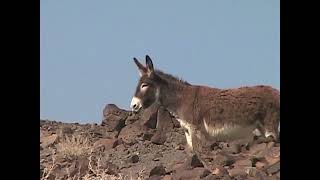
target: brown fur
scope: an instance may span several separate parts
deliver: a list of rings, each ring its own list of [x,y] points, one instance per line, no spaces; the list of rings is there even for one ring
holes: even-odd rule
[[[162,106],[170,112],[180,121],[181,125],[187,129],[186,137],[190,139],[192,145],[194,137],[201,138],[218,138],[221,133],[224,137],[230,135],[238,129],[241,132],[235,135],[250,133],[256,128],[263,134],[267,132],[276,139],[278,138],[278,127],[280,119],[280,92],[268,86],[259,86],[245,87],[230,89],[222,89],[193,85],[157,70],[154,70],[152,62],[148,55],[146,58],[146,68],[135,59],[135,61],[139,68],[141,77],[136,90],[135,97],[140,99],[142,104],[142,108],[147,108],[153,103],[157,103]],[[148,86],[143,92],[141,89],[141,84],[147,84]]]

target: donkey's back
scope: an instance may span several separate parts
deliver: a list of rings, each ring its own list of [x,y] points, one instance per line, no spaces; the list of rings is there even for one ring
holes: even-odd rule
[[[193,86],[194,91],[198,91],[196,97],[195,106],[199,106],[198,114],[198,118],[194,118],[192,124],[198,126],[200,125],[205,132],[212,136],[228,135],[232,136],[233,133],[244,134],[244,131],[249,132],[250,129],[257,130],[254,132],[258,135],[263,134],[267,137],[272,136],[276,139],[278,138],[278,128],[280,117],[280,95],[279,91],[268,86],[259,86],[245,87],[230,89],[219,89],[202,86]]]

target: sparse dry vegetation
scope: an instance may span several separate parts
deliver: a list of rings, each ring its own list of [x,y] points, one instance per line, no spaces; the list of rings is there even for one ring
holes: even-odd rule
[[[97,164],[95,168],[92,164],[93,162],[92,158],[94,157],[91,154],[89,157],[89,162],[88,167],[91,173],[86,174],[83,178],[83,180],[120,180],[124,179],[122,175],[120,173],[118,177],[117,176],[108,174],[108,169],[103,169],[101,165],[101,158],[100,156],[97,160]]]
[[[50,176],[52,171],[55,167],[57,165],[56,163],[55,156],[52,156],[52,162],[50,166],[49,167],[45,167],[43,171],[43,173],[41,179],[42,180],[47,180]],[[52,154],[54,154],[54,151],[52,151]]]
[[[94,155],[90,155],[88,158],[89,160],[88,169],[89,169],[87,173],[82,177],[80,176],[80,172],[71,177],[70,172],[68,167],[67,169],[68,175],[67,180],[136,180],[131,176],[127,176],[129,175],[124,176],[120,172],[117,177],[116,175],[108,174],[109,169],[104,169],[101,164],[102,161],[101,156],[95,160],[93,160]],[[41,180],[46,180],[50,179],[50,175],[52,175],[52,170],[58,165],[55,159],[55,158],[54,154],[52,157],[52,161],[50,166],[45,168],[42,175]],[[144,170],[138,172],[138,176],[137,180],[142,180],[143,178],[142,174]],[[95,161],[97,165],[92,165],[94,164]]]
[[[79,135],[77,136],[72,135],[71,138],[67,136],[65,136],[65,138],[61,140],[61,142],[56,145],[57,151],[58,153],[62,154],[67,158],[72,159],[77,157],[84,156],[88,155],[90,152],[91,146],[90,144],[89,139]]]

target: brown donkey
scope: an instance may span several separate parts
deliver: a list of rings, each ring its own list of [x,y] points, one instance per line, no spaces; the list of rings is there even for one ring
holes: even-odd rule
[[[131,103],[131,107],[134,112],[138,112],[142,109],[148,108],[152,103],[157,103],[163,108],[170,112],[180,123],[186,130],[185,135],[191,151],[198,142],[198,140],[214,138],[214,139],[233,138],[239,138],[248,134],[254,134],[258,136],[263,135],[266,137],[271,137],[277,140],[279,136],[280,108],[280,92],[268,86],[243,87],[235,89],[220,89],[203,86],[193,85],[157,70],[155,70],[152,61],[149,56],[146,56],[146,66],[144,66],[134,57],[134,62],[138,67],[140,75],[140,79],[134,96]]]

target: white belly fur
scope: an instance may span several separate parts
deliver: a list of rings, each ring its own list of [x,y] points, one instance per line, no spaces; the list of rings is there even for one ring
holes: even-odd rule
[[[227,125],[227,124],[221,127],[210,127],[207,123],[205,119],[203,119],[204,126],[206,131],[210,136],[223,139],[227,139],[231,140],[235,138],[236,139],[242,137],[246,137],[253,134],[257,134],[255,135],[261,134],[258,129],[255,129],[255,126],[242,127],[235,125]]]
[[[254,128],[254,126],[246,127],[235,126],[227,125],[223,126],[219,128],[215,128],[208,126],[208,125],[204,118],[203,121],[205,129],[210,136],[218,138],[225,139],[226,138],[230,140],[234,138],[237,138],[247,136],[251,134],[261,135],[261,132],[257,129]],[[177,117],[177,119],[181,126],[187,130],[189,132],[185,132],[186,140],[188,145],[191,150],[193,149],[192,140],[193,130],[191,124],[186,121],[182,119],[178,119]]]

